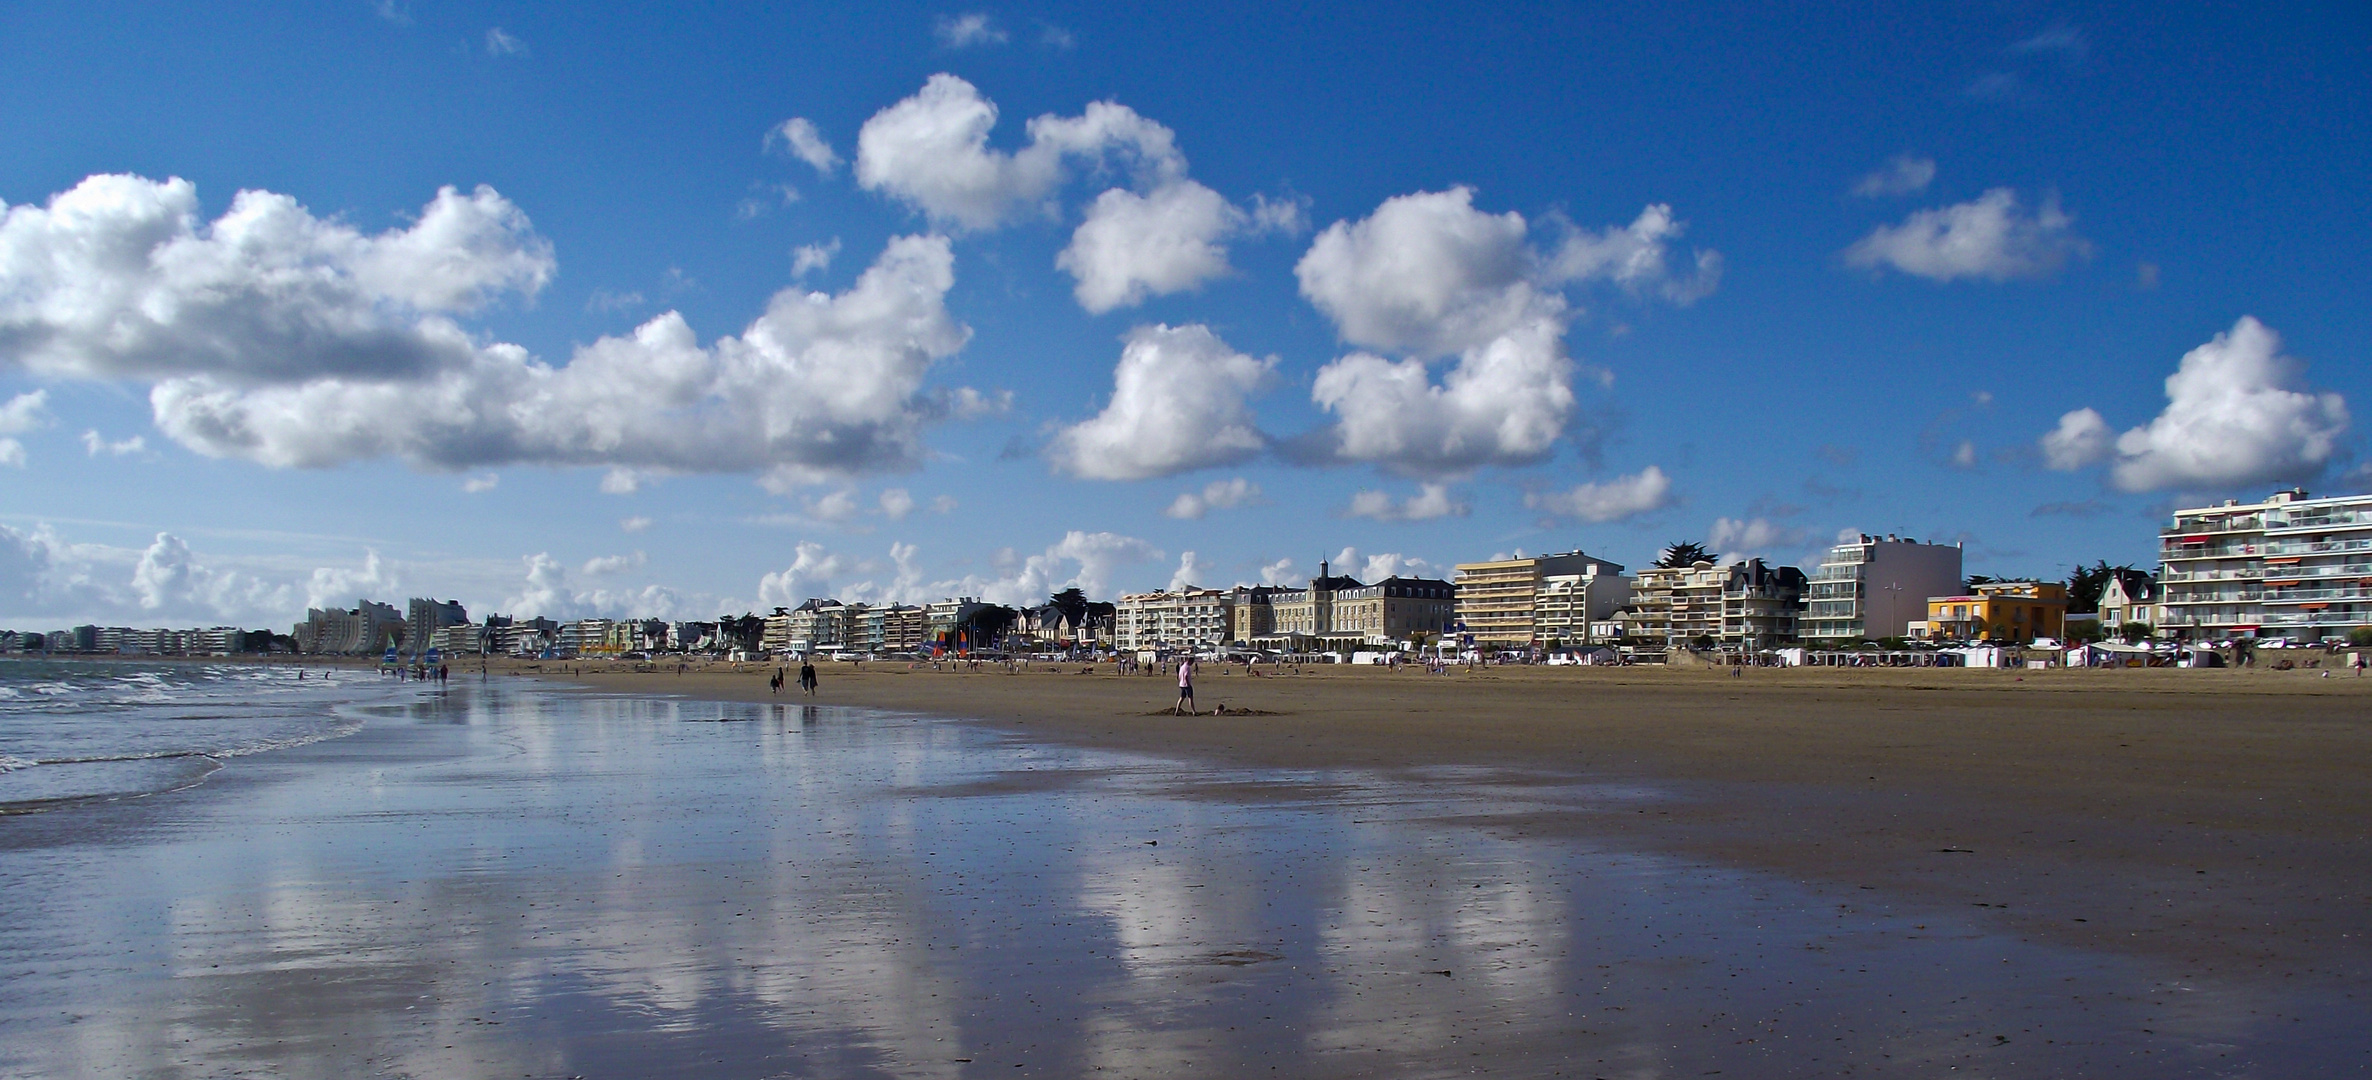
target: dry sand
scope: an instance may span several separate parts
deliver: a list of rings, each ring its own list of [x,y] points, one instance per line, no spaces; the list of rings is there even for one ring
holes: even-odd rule
[[[1486,771],[1514,784],[1636,782],[1672,797],[1618,812],[1580,801],[1495,822],[1510,834],[1578,835],[1836,886],[1864,886],[1939,903],[1983,905],[2024,932],[2064,944],[2151,956],[2202,976],[2364,984],[2372,889],[2372,683],[2343,671],[2183,670],[2084,671],[1494,668],[1439,676],[1356,666],[1248,677],[1242,668],[1206,669],[1197,684],[1204,717],[1167,717],[1175,680],[1068,663],[1025,672],[913,669],[904,664],[820,664],[821,702],[979,720],[1024,738],[1233,766],[1379,770],[1416,777],[1443,765]],[[521,664],[513,670],[621,691],[740,701],[800,701],[795,685],[771,696],[762,665],[634,672],[629,665]],[[1207,716],[1218,703],[1271,715]]]

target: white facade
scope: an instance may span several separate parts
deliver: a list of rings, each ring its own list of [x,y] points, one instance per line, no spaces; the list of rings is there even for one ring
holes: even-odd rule
[[[2282,637],[2305,642],[2342,636],[2372,622],[2372,494],[2316,499],[2295,488],[2251,505],[2229,500],[2220,505],[2177,510],[2162,536],[2159,626],[2183,638]]]
[[[1622,574],[1620,565],[1590,561],[1575,572],[1543,574],[1534,591],[1534,632],[1537,642],[1554,641],[1569,645],[1598,640],[1590,631],[1591,624],[1608,620],[1632,599],[1633,581]]]
[[[1173,592],[1165,590],[1123,595],[1115,605],[1115,646],[1121,649],[1206,649],[1224,645],[1229,638],[1234,596],[1230,590],[1208,589],[1190,589]]]
[[[1912,623],[1926,623],[1929,597],[1956,595],[1963,590],[1963,551],[1958,545],[1925,544],[1909,539],[1860,535],[1857,539],[1836,545],[1808,580],[1808,607],[1799,625],[1801,638],[1826,640],[1905,635]]]

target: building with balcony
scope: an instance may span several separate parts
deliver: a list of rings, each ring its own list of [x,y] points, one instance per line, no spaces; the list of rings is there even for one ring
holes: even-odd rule
[[[1574,573],[1546,573],[1537,580],[1534,602],[1534,635],[1540,643],[1550,648],[1586,644],[1601,639],[1592,633],[1592,625],[1605,621],[1631,601],[1633,580],[1622,575],[1620,565],[1591,560]]]
[[[1573,620],[1568,612],[1544,628],[1540,620],[1540,598],[1544,579],[1567,576],[1590,581],[1583,603],[1583,634],[1591,622],[1609,618],[1629,597],[1629,586],[1621,564],[1575,552],[1456,565],[1455,619],[1476,648],[1527,648],[1546,639],[1545,629],[1561,640],[1572,631]]]
[[[1722,643],[1751,650],[1769,648],[1799,638],[1809,580],[1802,570],[1792,566],[1767,567],[1758,557],[1733,564],[1725,569],[1721,592],[1721,630],[1718,636]]]
[[[405,652],[422,656],[428,648],[434,647],[437,631],[445,627],[469,623],[465,607],[457,601],[439,601],[432,598],[413,598],[409,601],[406,627],[402,647]]]
[[[1122,649],[1208,649],[1226,644],[1230,639],[1235,590],[1189,589],[1124,594],[1115,605],[1115,645]]]
[[[1637,644],[1688,647],[1708,644],[1745,649],[1765,649],[1797,638],[1806,587],[1806,575],[1795,567],[1769,567],[1756,557],[1721,567],[1706,559],[1685,567],[1655,567],[1641,570],[1632,584],[1632,601],[1620,636]]]
[[[2357,626],[2372,625],[2372,494],[2313,499],[2302,489],[2290,489],[2251,505],[2228,500],[2218,506],[2178,509],[2162,535],[2158,629],[2185,640],[2278,636],[2303,643],[2343,635]]]
[[[292,635],[300,652],[311,654],[348,655],[371,655],[398,644],[405,627],[405,619],[393,606],[364,599],[353,609],[309,609],[306,620],[293,627]]]
[[[1952,640],[2026,644],[2038,638],[2063,639],[2068,595],[2066,584],[2056,582],[2006,581],[1981,584],[1965,593],[1929,598],[1925,636]]]
[[[1922,544],[1914,539],[1863,534],[1833,547],[1807,582],[1807,606],[1799,631],[1804,639],[1837,640],[1906,636],[1924,629],[1929,611],[1927,598],[1954,595],[1963,591],[1963,551],[1958,545]]]

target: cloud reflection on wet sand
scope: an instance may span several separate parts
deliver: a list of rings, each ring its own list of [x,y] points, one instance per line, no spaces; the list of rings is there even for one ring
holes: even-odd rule
[[[282,1076],[643,1074],[774,1075],[1159,1074],[1426,1075],[1473,1070],[1584,1075],[1927,1069],[1948,1064],[1997,1075],[2133,1074],[2319,1061],[2297,1035],[2360,1052],[2367,1041],[2332,1004],[2255,987],[2180,984],[2179,974],[2021,939],[1975,913],[1937,912],[1619,848],[1614,842],[1513,835],[1490,824],[1520,805],[1653,799],[1655,792],[1544,790],[1485,776],[1229,773],[1010,742],[965,725],[847,711],[641,700],[508,687],[461,692],[377,723],[447,751],[391,764],[360,743],[262,784],[160,801],[152,824],[98,843],[0,850],[0,956],[17,975],[0,984],[0,1074],[199,1076],[260,1067]]]

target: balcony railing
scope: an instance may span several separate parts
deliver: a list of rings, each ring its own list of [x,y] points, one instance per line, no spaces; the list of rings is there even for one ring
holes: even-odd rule
[[[2263,617],[2261,625],[2278,626],[2319,625],[2359,625],[2366,621],[2367,615],[2354,611],[2331,610],[2327,611],[2288,613],[2269,613]]]
[[[2266,546],[2255,544],[2231,544],[2209,547],[2186,547],[2168,543],[2162,550],[2162,561],[2243,557],[2255,556],[2266,552]]]
[[[2254,602],[2264,599],[2264,594],[2257,590],[2240,590],[2240,591],[2217,593],[2189,593],[2178,595],[2169,595],[2163,602],[2167,604],[2200,604]]]
[[[2268,543],[2262,548],[2265,554],[2274,556],[2316,554],[2359,551],[2372,551],[2372,539],[2354,539],[2348,540],[2311,542],[2299,541],[2280,541]]]
[[[2267,529],[2293,530],[2298,529],[2340,527],[2372,524],[2372,512],[2340,511],[2297,516],[2270,515],[2263,525]]]
[[[2343,588],[2288,590],[2269,590],[2261,597],[2265,603],[2294,603],[2314,601],[2372,599],[2372,590],[2356,587]]]
[[[2280,566],[2267,567],[2260,576],[2267,578],[2284,580],[2327,577],[2372,576],[2372,562],[2311,566],[2284,567]]]
[[[2162,530],[2162,536],[2173,536],[2189,534],[2204,534],[2243,531],[2259,531],[2264,527],[2263,519],[2252,516],[2238,519],[2190,520],[2177,519],[2171,527]]]
[[[2254,580],[2263,578],[2265,574],[2261,567],[2247,567],[2229,570],[2205,571],[2168,571],[2161,576],[2161,582],[2173,582],[2219,580]]]

